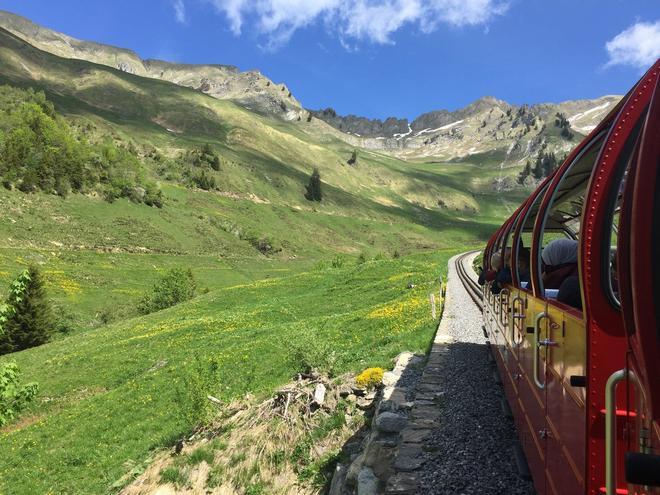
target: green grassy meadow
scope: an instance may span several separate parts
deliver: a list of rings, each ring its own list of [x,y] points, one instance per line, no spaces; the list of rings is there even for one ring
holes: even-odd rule
[[[92,192],[61,197],[41,192],[28,194],[0,187],[0,298],[20,271],[32,263],[41,268],[58,317],[70,323],[46,345],[0,357],[0,362],[16,361],[24,382],[37,381],[40,393],[23,415],[0,431],[0,495],[115,493],[131,479],[127,476],[158,449],[170,446],[191,429],[177,413],[176,388],[197,359],[219,359],[221,380],[213,394],[226,401],[250,393],[264,396],[291,379],[299,364],[294,358],[303,348],[331,358],[334,372],[358,372],[369,366],[390,366],[392,358],[402,351],[426,351],[437,323],[430,319],[429,293],[438,291],[438,276],[445,273],[449,256],[482,245],[525,193],[494,193],[490,184],[500,172],[493,164],[405,162],[384,154],[359,149],[357,166],[346,164],[354,150],[323,122],[287,122],[255,114],[228,101],[217,100],[194,90],[77,60],[62,59],[38,50],[0,29],[0,83],[44,91],[59,112],[76,128],[90,128],[89,141],[110,138],[116,145],[133,148],[146,176],[159,185],[165,203],[161,209],[120,199],[110,203]],[[193,300],[147,316],[137,316],[136,303],[166,269],[191,268],[200,290]],[[220,170],[210,170],[218,186],[213,192],[192,188],[182,182],[181,153],[208,144],[221,158]],[[324,198],[319,204],[303,199],[304,187],[314,166],[321,172]],[[273,248],[262,253],[258,242],[267,241]],[[160,162],[149,158],[154,149],[164,157]]]
[[[290,357],[295,348],[322,347],[325,353],[332,354],[337,373],[372,366],[390,366],[390,359],[403,350],[426,351],[437,322],[431,321],[428,293],[439,291],[437,277],[445,272],[447,259],[454,251],[447,250],[401,258],[347,263],[341,267],[320,263],[316,268],[293,275],[217,289],[190,302],[148,316],[123,321],[12,355],[24,372],[24,380],[39,382],[40,396],[20,421],[1,432],[0,480],[5,493],[105,493],[129,471],[126,466],[140,463],[153,449],[170,444],[186,432],[187,427],[176,414],[175,390],[178,380],[196,356],[219,359],[221,380],[214,394],[225,400],[250,392],[261,394],[287,382],[297,369]],[[415,289],[406,289],[409,282],[415,283]]]

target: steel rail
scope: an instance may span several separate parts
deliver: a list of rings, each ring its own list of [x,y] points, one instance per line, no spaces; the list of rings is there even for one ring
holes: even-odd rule
[[[483,297],[481,288],[469,274],[465,266],[465,259],[476,251],[471,251],[462,254],[457,257],[455,261],[455,265],[458,276],[470,297],[481,311],[483,308]],[[473,268],[469,267],[470,271]]]

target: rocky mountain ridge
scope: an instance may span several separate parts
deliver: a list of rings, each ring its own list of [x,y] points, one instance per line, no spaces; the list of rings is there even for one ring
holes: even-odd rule
[[[339,115],[332,109],[312,111],[313,115],[341,131],[347,140],[357,147],[385,151],[405,159],[430,158],[445,160],[461,159],[474,155],[485,155],[504,164],[519,164],[546,148],[561,155],[567,153],[583,136],[587,134],[614,108],[621,97],[613,94],[596,99],[568,101],[556,104],[514,105],[493,97],[484,97],[457,111],[439,110],[423,114],[411,122],[406,119],[389,118],[384,121],[367,119],[350,115],[345,117]]]
[[[444,161],[461,160],[490,163],[500,167],[522,165],[543,150],[554,152],[560,156],[568,152],[582,136],[588,134],[617,103],[620,96],[606,96],[596,99],[525,105],[515,105],[491,96],[483,97],[459,110],[435,110],[423,114],[412,121],[392,117],[383,121],[352,115],[340,116],[331,108],[316,111],[304,109],[285,84],[276,84],[256,70],[242,72],[231,65],[198,65],[173,63],[157,60],[143,60],[134,51],[93,42],[82,41],[41,26],[12,13],[0,11],[0,26],[34,47],[61,57],[84,60],[107,66],[139,76],[162,80],[197,90],[218,99],[230,100],[256,113],[289,121],[300,121],[304,124],[314,117],[316,132],[329,133],[357,148],[379,151],[402,158]]]
[[[0,26],[20,38],[39,49],[65,58],[80,59],[112,67],[122,71],[145,77],[165,80],[180,85],[196,89],[216,98],[230,100],[260,114],[273,115],[289,120],[300,119],[308,115],[286,85],[275,83],[256,70],[240,72],[236,67],[228,65],[202,65],[180,64],[150,59],[143,60],[134,51],[90,41],[82,41],[59,32],[40,26],[25,18],[12,13],[0,10]]]

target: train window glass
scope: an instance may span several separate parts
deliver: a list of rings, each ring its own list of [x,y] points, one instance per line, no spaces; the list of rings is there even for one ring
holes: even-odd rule
[[[583,149],[566,170],[554,190],[543,219],[540,241],[539,259],[535,260],[539,271],[542,275],[540,281],[540,289],[550,301],[555,299],[578,309],[582,309],[578,264],[578,256],[581,218],[588,184],[595,163],[605,138],[604,130]]]
[[[643,112],[627,139],[617,162],[616,170],[617,176],[614,181],[615,186],[612,190],[609,203],[610,203],[609,223],[611,226],[605,240],[605,245],[609,245],[609,249],[603,252],[604,259],[602,264],[603,270],[607,274],[604,278],[606,286],[605,290],[613,306],[620,307],[617,259],[617,253],[619,242],[619,225],[624,193],[632,161],[634,156],[633,152],[641,129],[641,125],[645,118],[646,112]]]

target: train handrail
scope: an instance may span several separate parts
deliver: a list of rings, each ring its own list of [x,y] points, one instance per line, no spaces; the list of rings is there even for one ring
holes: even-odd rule
[[[534,329],[534,339],[533,362],[533,375],[534,381],[537,387],[542,390],[545,388],[545,382],[542,383],[538,378],[538,371],[539,351],[541,344],[539,340],[540,326],[540,321],[545,318],[549,318],[549,314],[544,311],[536,315]]]
[[[522,312],[520,313],[516,313],[516,303],[518,300],[521,304],[521,311],[523,308],[522,303],[524,303],[524,299],[519,296],[515,296],[512,300],[511,305],[512,310],[511,327],[511,342],[515,347],[519,347],[522,342],[522,338],[518,343],[515,338],[516,322],[521,319],[525,318],[525,316]]]
[[[630,378],[636,389],[637,401],[637,413],[641,416],[645,403],[644,390],[635,373],[631,370],[624,368],[611,374],[606,383],[605,390],[605,481],[606,495],[616,495],[616,436],[615,432],[616,424],[616,386],[621,382]],[[640,453],[645,450],[642,435],[642,431],[640,431]]]
[[[506,317],[508,310],[509,299],[510,289],[504,288],[500,290],[499,318],[501,325],[506,326],[506,320],[508,320]],[[504,303],[504,297],[506,294],[506,306]],[[505,336],[507,332],[503,332]]]

